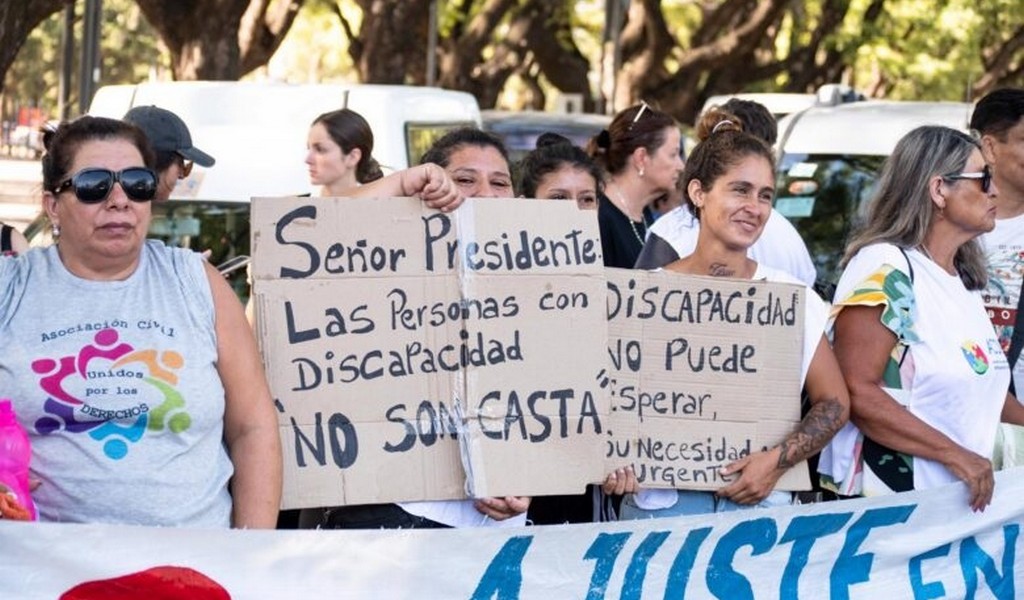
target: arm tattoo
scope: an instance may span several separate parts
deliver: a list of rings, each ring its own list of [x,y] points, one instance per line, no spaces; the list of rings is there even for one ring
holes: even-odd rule
[[[715,277],[735,277],[735,271],[722,263],[712,263],[709,269],[709,275]]]
[[[826,398],[814,404],[795,431],[786,438],[779,446],[781,450],[777,466],[781,469],[787,469],[821,450],[845,422],[843,418],[843,408],[837,398]]]

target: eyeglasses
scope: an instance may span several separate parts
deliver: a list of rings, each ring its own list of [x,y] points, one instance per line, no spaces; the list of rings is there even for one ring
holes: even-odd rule
[[[942,175],[943,179],[951,181],[969,179],[980,180],[981,191],[986,194],[990,191],[992,179],[992,174],[989,166],[986,164],[980,172],[966,172],[955,174]]]
[[[86,168],[76,173],[71,177],[63,181],[53,189],[53,194],[60,194],[71,187],[79,201],[86,204],[94,204],[99,203],[107,199],[115,183],[119,183],[129,199],[136,202],[150,201],[155,197],[157,189],[157,176],[152,170],[142,167],[131,167],[116,172],[108,169],[100,168]]]

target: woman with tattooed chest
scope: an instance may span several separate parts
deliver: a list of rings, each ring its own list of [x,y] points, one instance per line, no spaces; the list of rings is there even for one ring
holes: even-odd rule
[[[683,172],[684,198],[702,224],[694,253],[667,265],[666,270],[684,274],[803,284],[788,274],[762,265],[747,257],[747,250],[759,238],[770,215],[774,190],[774,163],[772,153],[762,141],[742,131],[740,121],[724,111],[712,110],[697,124],[700,143],[692,153]],[[826,304],[808,287],[806,291],[803,362],[800,376],[812,406],[799,424],[781,443],[772,448],[750,454],[725,466],[722,474],[733,479],[715,492],[686,490],[638,489],[630,472],[606,481],[605,491],[632,492],[625,497],[620,512],[621,519],[652,518],[728,511],[757,506],[768,507],[791,503],[791,493],[772,490],[785,471],[821,450],[848,419],[849,397],[838,363],[824,335],[827,313]]]

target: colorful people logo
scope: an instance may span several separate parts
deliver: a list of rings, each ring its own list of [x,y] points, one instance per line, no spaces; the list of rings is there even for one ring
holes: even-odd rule
[[[184,410],[186,402],[176,388],[178,381],[177,371],[184,367],[184,358],[177,352],[170,350],[160,352],[154,349],[137,350],[129,344],[120,341],[117,330],[110,328],[97,332],[92,343],[85,346],[74,356],[36,359],[30,367],[40,376],[39,386],[48,395],[43,408],[48,415],[38,419],[34,426],[41,435],[49,435],[61,429],[71,433],[87,433],[102,446],[105,456],[118,461],[127,455],[131,444],[139,442],[147,431],[155,432],[167,430],[177,434],[187,430],[191,424],[191,416]],[[152,387],[162,399],[154,406],[136,400],[139,382]],[[138,374],[139,378],[132,386],[124,385],[124,373]],[[108,403],[111,398],[126,400],[118,406],[93,406],[93,402]],[[95,359],[112,361],[95,372],[89,369]],[[97,373],[106,375],[101,379],[95,379]]]
[[[989,359],[979,345],[975,341],[967,340],[961,345],[961,350],[968,364],[976,374],[981,375],[988,371],[990,364]]]

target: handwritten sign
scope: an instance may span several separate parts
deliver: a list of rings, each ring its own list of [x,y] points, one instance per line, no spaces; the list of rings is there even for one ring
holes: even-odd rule
[[[608,470],[631,464],[641,484],[648,488],[717,489],[726,483],[719,470],[732,461],[780,442],[800,422],[800,368],[803,351],[804,287],[786,284],[681,275],[668,272],[631,271],[608,268],[607,273],[610,370],[601,379],[610,388],[612,409],[606,433]],[[803,462],[786,473],[777,486],[782,489],[807,489],[810,477]]]
[[[286,466],[284,504],[287,508],[391,501],[578,492],[604,473],[599,447],[608,410],[607,394],[593,377],[594,366],[605,362],[604,284],[596,219],[568,202],[472,200],[451,215],[427,209],[413,199],[255,199],[253,208],[254,268],[257,327],[271,387],[278,404]]]

